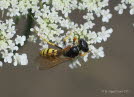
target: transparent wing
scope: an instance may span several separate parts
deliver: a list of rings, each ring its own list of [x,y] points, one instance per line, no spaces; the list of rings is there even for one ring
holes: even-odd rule
[[[63,57],[59,56],[61,57],[52,58],[48,58],[40,56],[38,56],[36,62],[38,62],[39,65],[37,67],[38,70],[46,70],[56,66],[62,63],[68,61],[73,59],[71,58]]]

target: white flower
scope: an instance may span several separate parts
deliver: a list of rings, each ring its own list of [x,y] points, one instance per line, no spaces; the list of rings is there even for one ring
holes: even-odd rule
[[[109,0],[102,0],[102,2],[98,2],[98,6],[103,7],[109,6],[108,5]]]
[[[24,44],[24,40],[25,42],[26,38],[25,36],[21,36],[17,35],[17,38],[15,40],[16,44],[20,44],[22,47]]]
[[[100,43],[102,40],[102,38],[98,37],[96,33],[93,31],[92,33],[90,30],[87,36],[90,41],[88,41],[88,44],[93,44]]]
[[[39,43],[40,47],[41,45],[42,47],[40,50],[47,48],[48,48],[48,44],[43,42]]]
[[[11,63],[12,63],[12,59],[13,53],[9,53],[6,49],[3,53],[2,51],[2,57],[4,60],[4,62]]]
[[[49,2],[49,0],[42,0],[42,2]]]
[[[73,65],[71,64],[69,64],[69,68],[74,69]]]
[[[103,25],[101,29],[102,31],[103,32],[98,32],[98,37],[100,37],[103,41],[107,41],[107,37],[108,39],[113,31],[113,29],[111,28],[107,30],[106,29],[105,25],[104,27]]]
[[[0,8],[1,10],[6,9],[10,6],[10,5],[9,1],[5,0],[1,0],[0,3]]]
[[[6,19],[6,24],[10,27],[15,24],[12,18],[11,19],[7,20],[9,19]]]
[[[25,54],[20,55],[17,53],[13,56],[14,58],[14,66],[17,66],[18,64],[23,65],[27,65],[28,63],[27,55]]]
[[[18,53],[17,53],[13,56],[14,58],[14,66],[18,66],[17,65],[19,62],[20,58]]]
[[[86,62],[88,61],[88,57],[89,53],[86,54],[86,55],[82,57],[85,63]]]
[[[8,26],[8,30],[7,28],[6,32],[15,34],[16,33],[15,28],[15,26]]]
[[[89,21],[91,20],[95,20],[94,19],[93,13],[87,13],[87,14],[83,16],[83,18]]]
[[[100,57],[104,57],[104,54],[103,47],[100,47],[97,49],[93,46],[91,44],[89,48],[90,50],[93,55],[92,54],[91,58],[96,59],[94,58],[99,59]]]
[[[109,20],[112,16],[112,14],[110,14],[110,10],[108,8],[107,10],[103,10],[101,11],[102,17],[102,21],[105,22],[109,22]]]
[[[0,51],[3,50],[7,49],[8,48],[8,44],[6,43],[4,42],[6,41],[0,41]]]
[[[14,45],[16,44],[11,41],[8,41],[8,48],[12,51],[10,52],[17,51],[19,48],[16,46]]]
[[[70,65],[69,63],[69,66],[72,70],[73,69],[79,67],[77,66],[81,66],[81,65],[78,59],[74,60],[73,61]]]
[[[133,15],[134,13],[134,3],[132,3],[130,7],[130,14]]]
[[[123,14],[123,10],[127,8],[128,7],[124,4],[126,3],[121,3],[123,4],[117,4],[119,5],[113,8],[117,11],[118,11],[119,14]]]
[[[36,37],[33,35],[29,35],[28,41],[31,42],[32,42],[36,43],[37,37]]]
[[[28,63],[27,55],[26,54],[22,54],[20,57],[21,61],[20,62],[21,65],[27,65]]]
[[[4,66],[3,65],[2,61],[0,61],[0,67]]]
[[[63,20],[61,21],[60,22],[61,26],[66,27],[68,30],[69,28],[69,20]]]
[[[7,16],[13,17],[14,16],[20,16],[19,9],[16,7],[17,8],[13,7],[15,8],[9,8],[9,13],[8,11]]]
[[[32,9],[32,13],[34,13],[36,12],[37,13],[38,11],[38,17],[40,13],[41,14],[38,10],[39,10],[39,7],[37,6],[33,6]],[[36,15],[37,15],[37,14],[36,14]]]
[[[85,29],[90,29],[88,28],[92,29],[95,24],[96,23],[91,22],[93,21],[89,21],[85,23],[83,23],[85,24],[80,26],[84,26]]]
[[[7,28],[6,24],[2,22],[0,24],[0,30],[4,32]]]
[[[134,28],[134,23],[132,25]]]

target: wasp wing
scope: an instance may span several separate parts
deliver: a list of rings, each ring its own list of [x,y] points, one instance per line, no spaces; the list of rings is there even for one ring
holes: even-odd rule
[[[40,56],[39,55],[36,61],[36,63],[37,61],[39,65],[37,67],[38,70],[47,70],[60,64],[67,61],[72,60],[72,58],[62,57],[64,56],[60,57],[62,56],[54,58],[48,58]]]

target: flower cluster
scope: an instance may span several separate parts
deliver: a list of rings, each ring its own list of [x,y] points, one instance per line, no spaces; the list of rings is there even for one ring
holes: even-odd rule
[[[115,10],[118,11],[118,14],[123,14],[124,9],[127,9],[129,6],[129,11],[130,15],[134,15],[134,0],[121,0],[121,3],[114,7]],[[132,24],[133,26],[134,28],[134,23]]]
[[[37,9],[38,11],[39,7],[37,5],[39,2],[39,0],[1,0],[0,3],[0,10],[3,10],[3,12],[5,8],[6,9],[8,10],[7,15],[8,16],[13,17],[14,16],[27,15],[28,14],[28,10],[31,9],[32,9],[33,14]]]
[[[93,58],[97,58],[104,57],[103,47],[96,49],[93,44],[100,43],[103,41],[107,41],[107,38],[109,38],[113,30],[111,29],[113,28],[108,29],[104,26],[103,25],[100,32],[91,31],[95,25],[95,23],[93,22],[95,19],[95,15],[102,18],[102,22],[104,22],[108,23],[110,18],[112,17],[112,14],[111,14],[109,9],[105,9],[108,5],[109,0],[101,0],[103,1],[97,0],[55,0],[51,0],[51,2],[48,0],[43,0],[42,8],[39,11],[35,12],[35,16],[34,17],[39,26],[35,26],[35,27],[31,29],[31,31],[36,32],[38,36],[41,36],[50,41],[58,45],[63,48],[69,45],[73,45],[73,38],[75,37],[82,38],[86,40],[89,46],[90,52],[90,54],[88,54],[81,58],[85,61],[89,60],[88,59],[88,55],[90,55],[92,59]],[[70,19],[69,14],[71,14],[75,9],[80,10],[82,10],[86,11],[86,15],[83,15],[83,19],[87,20],[86,21],[84,24],[80,24],[76,23]],[[77,57],[69,66],[69,67],[74,68],[74,67],[81,66],[79,62],[79,57]],[[42,49],[44,48],[48,48],[48,44],[46,42],[44,43],[41,42]],[[66,36],[70,36],[69,37],[66,41],[66,45],[63,44],[63,41]],[[50,7],[49,5],[51,4],[52,6]],[[67,31],[63,30],[66,29],[67,29]],[[41,40],[43,41],[42,37]]]
[[[15,52],[17,52],[19,48],[19,44],[21,46],[23,46],[25,41],[26,41],[26,36],[22,35],[24,36],[14,35],[17,34],[15,27],[15,24],[13,18],[14,20],[14,17],[26,16],[29,12],[30,9],[32,12],[33,13],[39,9],[38,3],[39,5],[39,0],[1,0],[0,3],[0,9],[2,12],[3,15],[5,11],[6,13],[5,15],[10,19],[6,19],[6,20],[5,24],[4,21],[0,21],[0,66],[2,66],[4,61],[6,63],[12,63],[12,61],[15,67],[18,64],[23,65],[27,65],[28,63],[27,55],[25,54],[20,55],[17,53]]]
[[[113,8],[117,11],[118,11],[119,14],[123,14],[124,9],[127,9],[128,6],[126,5],[131,5],[129,6],[130,10],[129,12],[132,16],[134,13],[134,0],[121,0],[121,3],[114,7],[116,8]]]
[[[39,37],[41,41],[40,41],[39,45],[43,46],[42,47],[41,49],[48,48],[49,46],[47,42],[42,40],[44,40],[45,39],[53,43],[58,45],[63,48],[69,45],[73,45],[73,38],[76,37],[79,39],[82,38],[86,41],[87,41],[89,48],[89,53],[88,53],[84,56],[76,57],[73,62],[69,65],[70,68],[74,68],[81,65],[78,58],[82,58],[85,62],[88,60],[88,56],[89,56],[94,59],[98,59],[99,58],[104,57],[103,47],[95,48],[95,44],[107,41],[113,31],[112,28],[106,28],[106,27],[102,25],[101,30],[98,32],[91,30],[93,29],[95,25],[94,20],[96,19],[95,17],[101,18],[103,22],[108,23],[109,21],[112,17],[112,15],[107,7],[109,2],[109,0],[1,0],[0,3],[0,10],[4,12],[6,10],[7,10],[6,16],[10,17],[4,22],[5,21],[0,21],[0,55],[4,62],[7,63],[12,63],[12,61],[15,67],[18,64],[24,65],[28,64],[27,54],[21,54],[21,55],[16,52],[19,48],[18,45],[23,47],[25,40],[26,42],[26,36],[19,36],[16,31],[15,26],[13,19],[15,17],[25,16],[29,13],[29,9],[30,10],[32,14],[31,16],[36,23],[36,25],[30,29],[32,33],[33,32],[34,32],[38,35],[31,35],[29,36],[28,41],[32,41],[35,43],[37,39],[37,36]],[[85,11],[86,13],[87,14],[83,15],[83,19],[87,21],[83,24],[79,24],[70,19],[70,15],[74,10]],[[67,40],[66,41],[66,46],[63,42],[63,40],[68,36],[69,36]],[[0,61],[0,66],[2,66],[2,61]],[[84,52],[81,51],[82,55]]]
[[[18,46],[19,43],[22,47],[24,45],[24,41],[26,40],[25,36],[21,36],[17,35],[18,36],[14,38],[16,39],[14,40],[11,39],[15,36],[16,33],[15,27],[14,23],[15,24],[12,19],[9,19],[8,21],[8,18],[4,24],[4,21],[1,21],[0,24],[0,53],[1,57],[4,61],[6,63],[12,63],[13,61],[15,67],[17,64],[18,63],[22,64],[20,65],[25,65],[27,64],[26,60],[27,62],[26,58],[27,58],[25,54],[25,56],[21,55],[23,56],[20,55],[16,56],[17,53],[14,53],[14,51],[16,51],[19,49]],[[17,57],[18,59],[18,56],[19,56],[21,60],[16,60]],[[1,62],[3,61],[0,61],[0,65],[1,67],[3,63]],[[22,62],[25,61],[25,63]]]

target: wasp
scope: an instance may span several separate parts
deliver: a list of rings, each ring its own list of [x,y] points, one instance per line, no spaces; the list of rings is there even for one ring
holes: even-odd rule
[[[44,38],[40,36],[40,38],[41,38],[45,41],[49,44],[58,48],[59,49],[50,48],[44,49],[40,51],[40,57],[41,55],[40,59],[42,58],[43,61],[39,63],[41,63],[38,68],[40,70],[49,69],[55,66],[56,66],[61,63],[69,60],[73,60],[75,57],[80,56],[84,56],[89,52],[88,43],[83,39],[79,39],[75,37],[74,37],[73,41],[73,45],[77,39],[78,44],[77,42],[77,45],[74,45],[70,46],[72,45],[67,46],[64,48],[62,48],[55,44],[50,42],[45,39],[43,39]],[[68,37],[68,36],[64,39],[64,43],[66,43],[66,41]],[[81,54],[80,51],[83,51],[84,53],[85,54]]]

